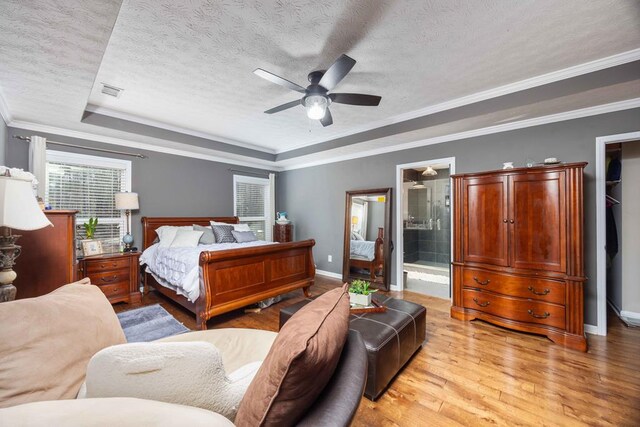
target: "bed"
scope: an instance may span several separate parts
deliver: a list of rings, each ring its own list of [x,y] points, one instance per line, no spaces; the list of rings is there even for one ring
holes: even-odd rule
[[[383,268],[384,258],[384,230],[381,226],[378,230],[378,235],[375,241],[371,241],[351,239],[350,244],[350,266],[357,268],[369,270],[370,282],[375,282],[377,277],[376,273]]]
[[[224,250],[202,251],[199,255],[199,290],[197,299],[191,301],[187,296],[178,294],[175,290],[162,285],[153,275],[144,269],[143,282],[146,291],[150,287],[194,313],[198,329],[207,330],[207,320],[217,315],[227,312],[288,292],[301,288],[306,296],[310,296],[309,289],[314,283],[315,267],[312,251],[315,241],[312,239],[298,242],[278,243]],[[143,250],[152,246],[157,236],[155,230],[162,226],[190,226],[194,224],[208,226],[213,221],[235,224],[239,223],[238,217],[143,217]]]

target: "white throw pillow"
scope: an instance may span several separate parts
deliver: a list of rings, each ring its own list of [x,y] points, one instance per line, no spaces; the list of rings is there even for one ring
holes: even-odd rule
[[[248,224],[233,224],[234,230],[235,231],[245,232],[248,231],[252,231],[249,226]]]
[[[156,229],[156,233],[159,237],[160,241],[159,247],[169,247],[175,238],[176,234],[179,230],[193,230],[192,226],[162,226]]]
[[[213,345],[206,342],[152,342],[150,343],[133,343],[111,346],[95,354],[87,366],[85,393],[78,398],[117,397],[134,397],[198,407],[216,412],[233,421],[240,403],[249,385],[263,362],[252,362],[227,375],[224,368],[220,351]]]
[[[200,239],[204,233],[202,231],[188,230],[177,230],[174,240],[171,242],[170,247],[197,247]]]

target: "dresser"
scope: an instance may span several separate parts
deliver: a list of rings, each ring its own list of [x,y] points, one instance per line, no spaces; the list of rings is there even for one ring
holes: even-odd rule
[[[293,241],[293,223],[284,224],[280,224],[276,223],[274,226],[273,240],[280,243],[289,242]]]
[[[76,257],[75,246],[76,210],[50,210],[43,212],[54,226],[32,231],[22,231],[14,230],[14,234],[21,236],[16,243],[22,247],[21,255],[16,259],[16,263],[13,269],[18,274],[14,284],[17,289],[17,299],[41,296],[76,280]]]
[[[453,176],[454,194],[454,260],[452,264],[453,299],[451,317],[462,320],[480,319],[511,329],[544,335],[556,343],[582,351],[587,351],[583,314],[584,257],[583,252],[583,172],[586,162],[528,168],[521,168]]]
[[[141,294],[139,290],[139,252],[129,252],[127,253],[107,254],[103,255],[86,257],[80,260],[79,267],[80,277],[90,277],[91,283],[98,286],[108,298],[112,304],[117,302],[138,303],[141,301]]]

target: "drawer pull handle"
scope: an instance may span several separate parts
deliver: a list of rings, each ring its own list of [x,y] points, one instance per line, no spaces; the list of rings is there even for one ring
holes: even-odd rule
[[[530,287],[529,285],[528,290],[532,292],[533,294],[542,296],[550,293],[550,289],[546,288],[545,288],[543,292],[537,292],[531,285]]]
[[[532,317],[540,319],[545,319],[549,317],[550,315],[550,313],[549,312],[545,312],[543,315],[539,315],[535,314],[533,310],[529,309],[528,312]]]
[[[488,279],[484,281],[480,281],[477,277],[473,277],[473,280],[477,283],[484,286],[488,285],[490,283],[490,279]]]
[[[473,298],[473,301],[478,305],[482,307],[486,307],[490,305],[490,302],[488,301],[484,303],[480,303],[477,298]]]
[[[104,282],[108,282],[107,283],[115,281],[118,277],[117,275],[114,275],[110,277],[103,277],[100,279]]]

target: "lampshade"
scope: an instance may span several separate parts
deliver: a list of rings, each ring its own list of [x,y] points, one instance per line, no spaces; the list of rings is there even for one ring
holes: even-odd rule
[[[123,210],[135,210],[139,209],[138,194],[133,192],[122,192],[120,193],[115,193],[115,205],[116,209]]]
[[[422,173],[423,176],[435,176],[437,175],[437,171],[432,168],[434,167],[428,166],[427,167]]]
[[[320,120],[325,116],[328,105],[328,101],[325,96],[317,95],[311,95],[304,98],[304,104],[307,114],[310,119]]]
[[[0,225],[19,230],[36,230],[52,225],[40,208],[33,192],[31,180],[14,177],[0,176]]]

